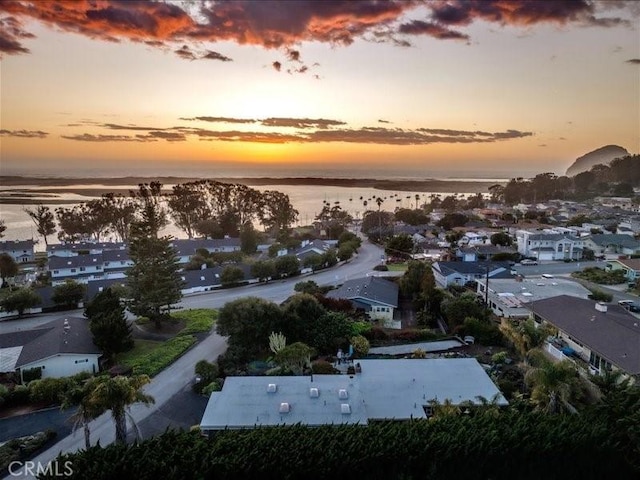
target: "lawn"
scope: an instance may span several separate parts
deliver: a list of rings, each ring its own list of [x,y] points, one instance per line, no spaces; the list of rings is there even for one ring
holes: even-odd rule
[[[217,318],[217,310],[211,309],[191,309],[189,310],[185,310],[173,312],[171,316],[185,321],[186,323],[185,328],[180,331],[179,335],[184,335],[202,332],[209,332],[213,326],[214,323]]]
[[[388,270],[391,271],[404,272],[408,269],[408,264],[406,263],[396,263],[392,264],[387,264]]]
[[[118,356],[118,363],[129,366],[133,369],[133,374],[145,374],[150,376],[154,376],[163,370],[178,358],[196,342],[196,338],[192,335],[180,335],[163,342],[136,339],[134,348],[127,352],[123,353]]]
[[[197,340],[193,334],[203,332],[210,332],[217,317],[217,311],[213,309],[192,309],[173,312],[170,317],[183,321],[186,326],[174,337],[165,341],[156,341],[136,339],[134,349],[118,355],[118,363],[129,366],[133,369],[133,373],[154,376],[171,364],[193,345]],[[143,325],[150,321],[145,318],[138,318],[138,324]]]

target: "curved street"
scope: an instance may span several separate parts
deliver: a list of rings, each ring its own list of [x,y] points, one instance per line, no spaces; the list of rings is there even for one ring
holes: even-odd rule
[[[255,296],[276,302],[282,302],[294,292],[293,288],[296,283],[302,280],[313,280],[320,285],[329,285],[343,283],[346,279],[357,278],[371,273],[373,267],[379,263],[384,250],[364,240],[359,254],[346,264],[318,273],[262,284],[258,284],[236,289],[224,290],[183,298],[180,306],[187,308],[219,308],[229,301],[246,296]],[[226,340],[213,332],[166,369],[153,378],[151,383],[145,387],[145,392],[155,397],[155,404],[149,407],[139,404],[132,406],[130,413],[138,425],[155,412],[161,412],[163,407],[176,394],[188,387],[194,376],[194,364],[201,359],[213,361],[226,350]],[[84,448],[84,439],[81,430],[76,433],[63,438],[52,447],[34,458],[33,461],[45,464],[54,459],[60,452],[73,452]],[[90,423],[92,445],[98,441],[104,446],[114,442],[115,429],[109,412]],[[40,324],[60,316],[60,314],[40,315],[32,320],[38,320]],[[9,323],[22,323],[24,320],[13,322],[1,322],[0,326]]]

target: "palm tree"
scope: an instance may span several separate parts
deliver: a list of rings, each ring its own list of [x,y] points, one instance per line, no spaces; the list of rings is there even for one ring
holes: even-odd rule
[[[529,320],[515,324],[506,318],[502,320],[500,327],[501,332],[509,339],[523,359],[525,365],[529,365],[531,358],[537,354],[541,349],[545,341],[551,333],[550,328],[546,325],[536,326],[533,320]]]
[[[559,413],[563,408],[572,413],[577,413],[576,409],[569,402],[572,392],[578,381],[578,373],[574,364],[569,361],[565,360],[561,362],[554,362],[544,359],[538,366],[530,368],[525,375],[525,382],[531,387],[531,401],[538,408],[549,413]]]
[[[151,381],[147,375],[140,375],[132,377],[117,376],[112,378],[108,377],[102,377],[98,379],[97,383],[90,396],[92,402],[107,410],[111,410],[116,430],[116,443],[126,444],[126,435],[127,431],[126,418],[128,415],[139,437],[136,425],[128,411],[130,404],[141,402],[147,405],[155,402],[154,398],[142,392],[140,389]]]
[[[106,410],[99,405],[91,401],[91,394],[96,384],[96,379],[89,379],[82,385],[76,385],[66,392],[60,408],[64,410],[73,406],[77,406],[76,412],[68,419],[72,422],[72,432],[75,432],[81,425],[83,429],[85,440],[85,447],[87,450],[91,447],[89,423],[93,420],[101,415]]]

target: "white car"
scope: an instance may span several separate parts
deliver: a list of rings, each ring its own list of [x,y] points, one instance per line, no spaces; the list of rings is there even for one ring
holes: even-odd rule
[[[538,265],[538,261],[529,259],[525,259],[521,261],[520,264],[524,266],[531,265]]]

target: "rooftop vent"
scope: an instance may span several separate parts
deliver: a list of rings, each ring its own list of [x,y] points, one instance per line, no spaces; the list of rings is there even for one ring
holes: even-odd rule
[[[277,385],[274,383],[270,383],[272,384],[268,384],[267,389],[267,393],[275,393],[277,390]]]
[[[319,389],[314,387],[311,387],[309,391],[310,398],[318,398],[319,396]]]
[[[348,399],[348,393],[346,389],[339,389],[338,394],[338,396],[340,400],[344,400]]]
[[[351,414],[351,409],[349,404],[344,403],[342,404],[341,405],[341,413],[346,415]]]
[[[603,303],[599,302],[595,304],[595,309],[600,312],[606,313],[607,311],[607,305]]]
[[[290,411],[290,404],[287,402],[281,402],[279,408],[279,413],[283,414],[284,413],[289,413]]]

